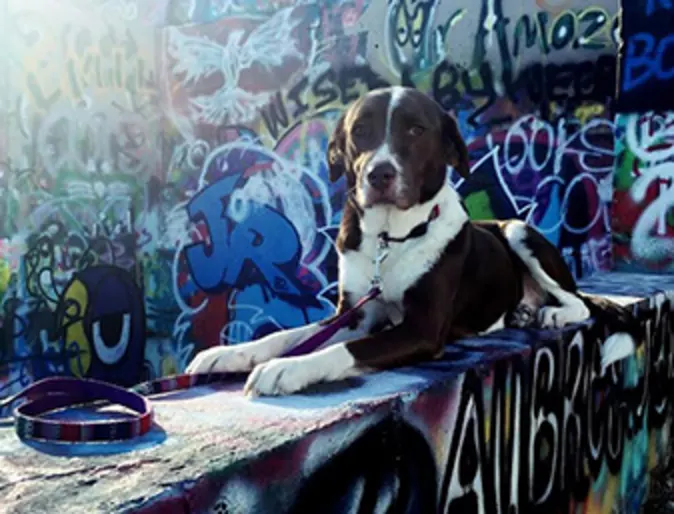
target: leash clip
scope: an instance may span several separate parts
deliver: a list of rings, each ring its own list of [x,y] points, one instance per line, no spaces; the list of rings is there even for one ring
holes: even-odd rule
[[[389,251],[389,246],[387,234],[383,232],[378,235],[378,243],[376,255],[374,261],[374,267],[375,265],[374,274],[371,283],[371,289],[379,289],[381,285],[381,265],[388,255]]]

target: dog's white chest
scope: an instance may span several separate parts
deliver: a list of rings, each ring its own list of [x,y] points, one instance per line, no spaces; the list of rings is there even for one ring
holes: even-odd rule
[[[430,255],[422,241],[411,240],[403,243],[392,243],[379,267],[381,298],[385,303],[401,304],[406,291],[414,285],[433,265],[438,255]],[[359,251],[352,251],[340,256],[339,263],[340,282],[344,290],[357,297],[365,295],[372,286],[376,271],[376,258],[379,254],[377,248],[377,241],[374,237],[364,240]]]
[[[437,262],[451,240],[453,240],[467,221],[467,215],[461,207],[456,193],[450,186],[444,186],[433,199],[404,211],[382,207],[369,208],[363,215],[361,222],[361,243],[358,250],[351,250],[339,255],[339,279],[342,290],[353,296],[353,302],[364,295],[371,289],[376,267],[375,261],[378,254],[379,241],[377,235],[384,231],[388,231],[392,237],[406,240],[390,242],[387,255],[380,265],[380,286],[382,293],[380,299],[386,306],[386,310],[397,310],[398,314],[388,313],[389,318],[403,316],[402,304],[406,292],[418,282],[421,277],[430,271]],[[426,222],[426,231],[422,236],[406,238],[415,228]],[[429,216],[435,205],[439,210],[439,215],[431,221]]]

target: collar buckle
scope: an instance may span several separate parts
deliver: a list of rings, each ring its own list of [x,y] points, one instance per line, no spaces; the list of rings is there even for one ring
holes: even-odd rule
[[[376,255],[374,261],[374,272],[371,284],[371,288],[380,288],[382,280],[381,279],[381,265],[388,256],[389,252],[388,234],[385,232],[381,232],[378,237],[378,243]]]

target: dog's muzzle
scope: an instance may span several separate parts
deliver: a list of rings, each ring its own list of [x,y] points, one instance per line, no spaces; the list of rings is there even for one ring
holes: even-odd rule
[[[379,163],[367,174],[367,181],[372,188],[380,193],[385,193],[390,190],[394,182],[396,175],[396,171],[391,163]]]

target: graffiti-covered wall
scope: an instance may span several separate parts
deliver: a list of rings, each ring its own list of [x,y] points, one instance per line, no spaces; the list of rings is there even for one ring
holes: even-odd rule
[[[2,0],[0,83],[0,397],[35,379],[59,372],[129,383],[182,370],[196,350],[216,344],[236,344],[282,328],[320,319],[333,311],[336,294],[336,258],[333,246],[344,196],[344,184],[329,185],[324,154],[328,137],[345,106],[370,88],[400,82],[426,91],[457,116],[471,152],[473,176],[465,182],[452,177],[474,218],[517,217],[532,223],[557,245],[577,277],[611,266],[610,210],[616,129],[611,104],[615,89],[618,18],[617,0],[579,1],[523,0],[358,0],[308,1],[198,0],[143,2],[139,0],[67,0],[45,8],[42,0]]]
[[[111,8],[94,10],[77,2],[62,2],[45,9],[44,2],[3,1],[2,60],[2,138],[0,160],[0,396],[15,391],[32,380],[53,374],[70,374],[95,377],[130,385],[144,376],[146,319],[135,225],[144,201],[146,185],[161,174],[162,121],[157,66],[157,36],[144,26],[120,21],[121,12]]]
[[[619,112],[616,118],[616,160],[614,218],[614,234],[616,263],[621,269],[674,272],[674,196],[672,186],[674,175],[674,103],[672,92],[674,85],[674,37],[671,31],[674,21],[674,6],[670,1],[650,0],[646,2],[625,2],[622,38],[625,42],[620,55],[620,76],[617,105]]]

